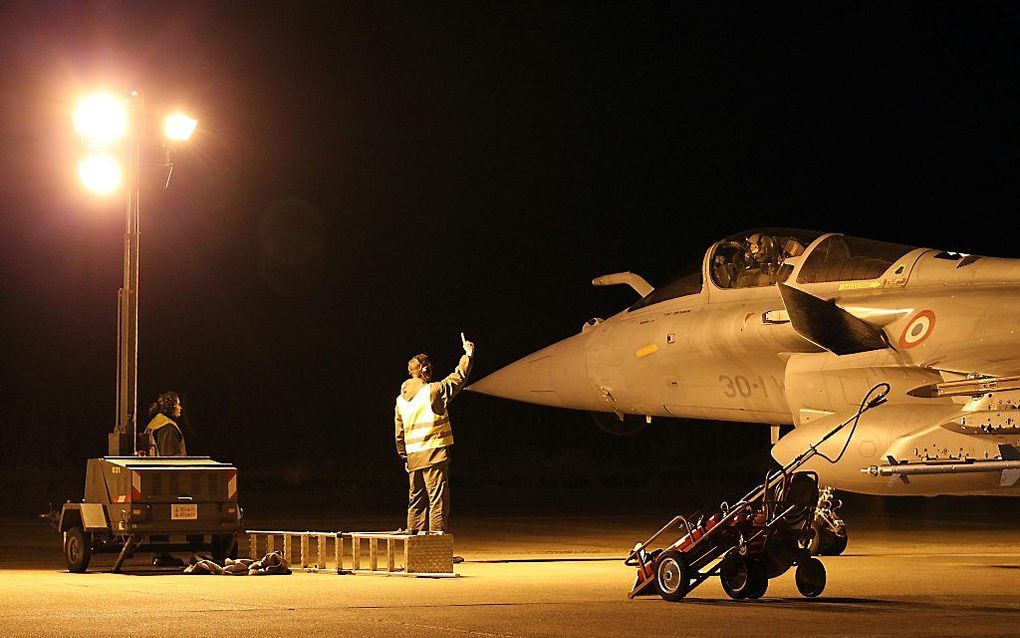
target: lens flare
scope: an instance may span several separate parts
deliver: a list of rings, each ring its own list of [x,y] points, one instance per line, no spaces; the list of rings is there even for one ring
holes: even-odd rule
[[[89,190],[97,194],[105,196],[111,194],[117,190],[122,180],[122,170],[118,162],[111,156],[104,154],[98,154],[87,157],[79,165],[79,175],[83,185]]]
[[[73,116],[76,131],[81,134],[85,143],[91,146],[97,146],[110,144],[120,139],[127,133],[127,111],[123,102],[108,94],[96,94],[85,99],[80,103]]]

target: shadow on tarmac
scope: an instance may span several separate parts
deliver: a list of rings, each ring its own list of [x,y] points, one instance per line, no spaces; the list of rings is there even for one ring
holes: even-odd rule
[[[765,598],[760,599],[736,601],[725,599],[683,598],[681,604],[716,607],[728,607],[734,604],[767,607],[773,609],[791,609],[826,612],[845,612],[852,613],[865,611],[896,612],[912,611],[917,612],[955,609],[956,605],[939,603],[932,601],[914,601],[848,597],[790,598]],[[968,606],[968,612],[1004,614],[1020,616],[1020,609],[1005,609],[1001,607]]]

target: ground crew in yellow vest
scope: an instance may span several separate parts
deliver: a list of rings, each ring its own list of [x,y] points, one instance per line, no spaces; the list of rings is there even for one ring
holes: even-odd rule
[[[454,442],[448,409],[449,403],[462,388],[471,370],[475,346],[461,334],[464,353],[456,369],[441,381],[431,382],[433,369],[429,356],[422,354],[417,355],[408,362],[409,379],[402,384],[400,396],[396,399],[395,418],[395,435],[397,452],[404,461],[409,477],[409,497],[407,523],[407,533],[416,533],[421,531],[448,532],[450,501],[449,475],[450,449]]]
[[[187,452],[183,434],[178,424],[174,419],[179,419],[182,413],[182,405],[179,395],[171,390],[160,394],[150,408],[149,412],[150,420],[144,431],[148,439],[148,456],[186,456]]]

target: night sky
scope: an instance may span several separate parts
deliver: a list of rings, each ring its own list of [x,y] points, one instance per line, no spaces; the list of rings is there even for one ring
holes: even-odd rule
[[[657,285],[699,263],[708,244],[756,225],[804,227],[982,254],[1018,257],[1015,214],[1020,200],[1020,11],[1006,3],[808,3],[801,5],[644,3],[238,3],[7,2],[0,10],[0,439],[0,487],[41,499],[77,497],[86,458],[103,454],[114,417],[116,294],[122,278],[123,198],[96,199],[79,188],[75,171],[82,151],[69,117],[77,98],[91,89],[145,92],[154,162],[159,159],[158,114],[181,104],[201,122],[191,145],[178,153],[172,188],[163,192],[164,170],[154,165],[143,176],[139,392],[141,413],[159,390],[175,388],[186,396],[190,450],[237,463],[249,485],[401,484],[403,472],[392,448],[392,406],[410,355],[428,351],[440,369],[453,368],[463,331],[478,344],[476,378],[577,330],[591,316],[607,316],[635,299],[629,288],[593,289],[595,275],[631,269]],[[585,415],[464,394],[452,409],[458,443],[454,485],[628,485],[653,464],[668,482],[723,475],[739,460],[767,458],[767,428],[661,420],[635,438],[612,438],[594,429]]]

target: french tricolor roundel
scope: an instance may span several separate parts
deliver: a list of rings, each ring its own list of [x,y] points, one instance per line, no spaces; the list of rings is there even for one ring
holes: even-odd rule
[[[931,334],[935,325],[935,315],[933,311],[929,310],[922,310],[914,315],[908,322],[899,339],[899,345],[901,348],[908,349],[919,345],[927,339]]]

